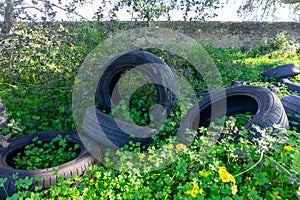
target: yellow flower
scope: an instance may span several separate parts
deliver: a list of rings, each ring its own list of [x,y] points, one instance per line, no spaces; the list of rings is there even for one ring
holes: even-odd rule
[[[139,153],[139,158],[142,159],[145,157],[145,154],[141,153],[140,155]]]
[[[186,147],[185,145],[180,143],[181,144],[178,144],[177,143],[176,148],[178,151],[182,151],[187,148]]]
[[[289,151],[294,150],[294,148],[293,147],[288,145],[289,146],[284,146],[284,150]]]
[[[196,198],[196,194],[197,195],[195,191],[196,190],[188,190],[190,191],[186,191],[185,194],[189,194],[190,195],[194,198]]]
[[[203,195],[203,189],[201,187],[198,191],[199,194],[202,195]]]
[[[198,184],[196,182],[192,182],[193,185],[193,189],[191,190],[186,191],[185,194],[189,194],[190,195],[194,198],[196,198],[197,193],[198,194],[202,195],[203,193],[203,189],[201,188],[199,188]]]
[[[197,183],[196,182],[192,182],[193,186],[193,189],[198,191],[199,189],[199,187]]]
[[[167,146],[167,150],[168,149],[170,150],[174,148],[174,145],[172,144],[168,144]]]
[[[226,183],[227,182],[231,182],[235,183],[236,182],[234,177],[226,170],[226,167],[219,167],[218,171],[219,175],[222,180],[222,182]]]
[[[153,157],[155,156],[151,155],[148,157],[148,161],[152,161]]]
[[[232,194],[235,195],[236,195],[237,191],[238,193],[237,185],[234,184],[231,189],[232,189]]]

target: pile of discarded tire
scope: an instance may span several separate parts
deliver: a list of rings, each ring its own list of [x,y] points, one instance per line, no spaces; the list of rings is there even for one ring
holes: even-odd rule
[[[151,136],[158,132],[154,129],[143,127],[113,118],[102,112],[103,109],[110,111],[114,103],[112,96],[112,91],[122,72],[123,71],[136,66],[152,63],[160,63],[160,68],[151,69],[151,64],[145,73],[153,79],[159,79],[159,82],[163,84],[156,88],[158,93],[158,104],[166,110],[165,115],[168,115],[174,104],[176,99],[176,94],[171,91],[176,91],[176,85],[173,73],[166,64],[157,57],[149,52],[139,51],[130,51],[114,58],[105,69],[104,76],[98,81],[98,96],[100,104],[99,107],[89,107],[86,111],[85,119],[83,125],[84,131],[92,138],[98,138],[94,136],[104,134],[103,137],[108,138],[109,142],[98,140],[99,143],[106,147],[118,149],[129,143],[129,141],[135,142],[139,142],[143,145],[149,145],[151,142]],[[246,113],[250,112],[253,116],[251,120],[245,125],[247,129],[253,131],[253,124],[263,128],[272,127],[275,123],[289,130],[289,122],[286,113],[291,111],[285,109],[280,99],[270,89],[254,86],[246,86],[242,85],[233,87],[220,92],[215,92],[212,94],[202,95],[203,99],[192,107],[184,117],[181,122],[178,136],[181,142],[187,144],[187,137],[184,133],[187,129],[196,130],[201,126],[208,127],[212,119],[220,117]],[[282,66],[265,72],[261,75],[265,80],[269,79],[290,77],[299,73],[299,67],[295,64]],[[227,110],[218,112],[218,110],[213,113],[211,111],[212,106],[216,107],[225,106]],[[154,118],[159,120],[165,117],[158,115],[162,112],[154,112]],[[135,138],[130,137],[129,133],[135,135]],[[260,137],[258,133],[255,137]],[[153,75],[154,71],[157,74]]]
[[[293,92],[300,94],[300,84],[292,82],[293,81],[289,80],[295,76],[300,74],[300,69],[298,65],[296,64],[288,64],[286,65],[278,66],[278,67],[268,70],[261,74],[263,79],[266,80],[271,80],[273,79],[278,81],[287,87],[287,89]],[[300,131],[300,98],[299,96],[291,95],[287,95],[281,99],[283,105],[290,122],[294,124],[298,132]]]
[[[298,75],[300,75],[300,69],[298,65],[296,64],[288,64],[284,65],[278,66],[274,68],[268,69],[264,72],[261,75],[262,80],[265,81],[273,81],[281,83],[281,84],[286,86],[286,87],[289,91],[294,92],[300,95],[300,84],[292,82],[290,79]],[[286,113],[289,121],[289,124],[294,126],[299,133],[300,129],[300,96],[290,95],[289,95],[282,97],[281,102]],[[251,81],[238,80],[232,82],[233,87],[234,86],[240,86],[246,83],[247,84],[254,81]],[[268,83],[268,88],[275,93],[279,91],[278,87]]]
[[[100,138],[97,142],[106,147],[118,149],[131,142],[139,142],[143,145],[149,145],[152,141],[151,137],[158,132],[155,129],[136,125],[112,117],[101,111],[105,110],[109,112],[118,102],[118,91],[114,90],[123,72],[130,69],[143,65],[142,71],[152,80],[157,92],[157,104],[161,105],[151,110],[155,121],[160,121],[164,119],[168,116],[176,102],[176,82],[175,77],[170,67],[154,54],[146,51],[136,50],[138,51],[129,51],[115,57],[102,68],[101,76],[98,81],[97,94],[99,105],[90,107],[86,110],[83,125],[84,132],[91,138]],[[6,192],[10,195],[16,192],[12,175],[17,172],[20,178],[31,177],[41,174],[43,178],[32,186],[41,185],[44,190],[57,183],[56,177],[60,175],[67,177],[81,175],[91,165],[96,163],[96,159],[91,156],[81,141],[77,133],[66,131],[51,131],[25,135],[9,140],[10,146],[7,148],[0,147],[0,178],[9,178],[5,184]],[[299,116],[300,112],[300,98],[296,96],[286,96],[281,100],[269,89],[253,86],[247,86],[239,85],[214,94],[203,95],[203,99],[192,107],[181,121],[179,133],[179,138],[182,143],[188,143],[183,133],[188,129],[197,130],[201,126],[208,127],[211,119],[219,117],[228,116],[250,112],[253,116],[251,120],[245,125],[248,130],[253,130],[252,125],[257,125],[263,128],[270,127],[277,123],[288,130],[289,124],[287,113],[290,121],[300,122]],[[71,161],[62,165],[54,167],[58,169],[58,175],[53,175],[53,168],[38,170],[27,170],[15,169],[8,164],[11,155],[19,149],[32,142],[33,137],[38,136],[44,141],[48,141],[60,134],[65,135],[70,134],[68,142],[80,144],[81,151],[77,157]],[[278,79],[291,90],[300,92],[299,86],[288,82],[290,77],[300,74],[300,70],[298,66],[293,64],[278,67],[267,71],[262,74],[264,80]],[[222,106],[225,101],[226,108],[225,112],[211,112],[212,106],[218,107]],[[104,134],[109,141],[102,141],[100,137],[94,136]],[[6,194],[0,187],[0,198],[4,198]],[[300,130],[300,124],[297,129]],[[135,137],[131,137],[133,133]]]

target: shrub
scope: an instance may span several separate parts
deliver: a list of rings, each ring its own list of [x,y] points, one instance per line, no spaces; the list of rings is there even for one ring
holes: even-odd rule
[[[286,58],[297,57],[299,53],[300,47],[299,43],[296,41],[290,39],[283,34],[285,33],[280,33],[282,34],[278,34],[275,38],[267,39],[268,38],[263,39],[259,47],[253,48],[249,51],[248,56],[253,57],[258,57],[263,55],[267,55],[271,58],[278,58],[278,57],[282,58]]]

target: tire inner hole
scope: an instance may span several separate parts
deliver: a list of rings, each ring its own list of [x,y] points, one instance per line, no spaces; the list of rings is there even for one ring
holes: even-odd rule
[[[246,114],[248,113],[252,115],[252,116],[256,114],[258,110],[258,105],[257,101],[253,98],[248,96],[237,95],[235,96],[231,96],[226,98],[226,106],[225,115],[228,116],[235,116],[239,114]],[[211,101],[208,106],[201,110],[199,114],[195,116],[193,120],[192,125],[193,130],[198,130],[199,127],[209,127],[210,123],[216,119],[219,118],[226,117],[222,114],[224,114],[224,110],[223,104],[224,106],[224,100],[219,100],[213,103],[214,110],[213,117],[212,114],[212,106]]]
[[[68,141],[65,143],[60,142],[62,141],[51,142],[52,138],[48,138],[46,139],[40,139],[36,141],[26,145],[21,146],[8,154],[6,161],[8,165],[16,169],[29,170],[36,170],[55,167],[61,165],[70,161],[76,158],[81,152],[81,148],[80,144],[78,144]]]

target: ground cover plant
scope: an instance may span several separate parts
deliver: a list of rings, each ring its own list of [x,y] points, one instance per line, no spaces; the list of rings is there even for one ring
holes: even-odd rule
[[[7,199],[196,199],[296,199],[300,197],[300,133],[294,130],[292,122],[290,131],[277,126],[266,129],[255,128],[263,137],[256,141],[249,140],[248,136],[254,134],[242,126],[251,118],[250,114],[226,117],[224,126],[216,126],[213,130],[202,127],[199,131],[200,136],[188,147],[176,142],[175,136],[182,116],[189,108],[177,106],[166,121],[160,135],[153,138],[155,142],[149,148],[143,148],[137,143],[124,147],[125,151],[119,151],[115,154],[107,153],[104,164],[100,166],[93,166],[83,176],[67,179],[60,177],[58,184],[45,191],[38,187],[32,191],[28,190],[30,184],[33,180],[26,179],[17,181],[19,191]],[[13,132],[7,129],[1,131],[1,136],[10,133],[12,137],[44,130],[75,130],[72,115],[71,105],[72,87],[76,73],[88,52],[107,36],[102,26],[98,25],[91,26],[83,23],[77,27],[70,30],[62,25],[53,27],[49,25],[44,27],[45,32],[41,33],[38,26],[29,28],[22,24],[17,27],[14,37],[20,39],[5,39],[6,46],[0,51],[1,63],[0,84],[1,88],[0,95],[9,110],[8,116],[18,124],[19,129]],[[200,42],[216,64],[222,76],[223,81],[226,88],[231,87],[232,80],[245,80],[244,84],[255,85],[268,88],[270,83],[280,88],[277,94],[279,98],[289,94],[300,95],[290,91],[276,80],[264,83],[259,76],[266,68],[271,68],[281,64],[294,63],[300,64],[299,46],[282,35],[278,37],[263,41],[260,46],[249,49],[215,48],[212,42]],[[147,121],[151,116],[144,115],[142,108],[149,106],[150,101],[146,98],[141,98],[146,91],[153,90],[149,88],[139,88],[140,92],[135,94],[139,100],[132,102],[131,111],[126,113],[123,101],[109,114],[142,125],[147,125]],[[188,63],[183,60],[168,58],[170,55],[152,49],[167,63],[185,74]],[[201,77],[194,77],[190,72],[198,93],[206,92],[205,83],[201,81]],[[233,137],[238,131],[241,135],[239,143],[233,143]],[[219,142],[215,137],[222,133],[227,136]],[[4,186],[5,179],[0,179],[0,187]],[[110,167],[112,162],[117,163],[115,168]],[[132,152],[134,156],[129,155],[125,152]],[[247,83],[247,80],[256,82]],[[274,129],[278,130],[275,135]]]
[[[71,160],[75,158],[78,154],[78,150],[80,149],[80,144],[73,144],[67,143],[66,139],[70,136],[63,137],[60,135],[59,135],[48,142],[44,142],[37,137],[34,137],[32,140],[33,143],[25,146],[24,148],[18,151],[12,156],[12,160],[10,165],[17,169],[31,170],[35,170],[48,168],[55,167],[62,164],[66,163]]]
[[[294,76],[296,77],[291,78],[291,81],[295,83],[298,83],[299,85],[300,81],[300,76],[298,75]]]

